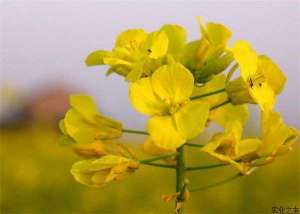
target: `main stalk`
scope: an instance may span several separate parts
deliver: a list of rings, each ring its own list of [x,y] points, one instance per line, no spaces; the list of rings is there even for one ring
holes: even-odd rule
[[[176,169],[176,192],[181,193],[184,183],[185,166],[184,157],[184,145],[177,149]],[[184,199],[182,196],[185,194],[179,194],[177,198],[176,205],[176,209],[178,204],[178,203],[182,202]],[[183,212],[183,208],[179,208],[177,211],[178,214],[182,214]]]

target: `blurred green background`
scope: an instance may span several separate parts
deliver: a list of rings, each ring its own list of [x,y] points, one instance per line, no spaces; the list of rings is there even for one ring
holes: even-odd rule
[[[174,202],[166,203],[161,198],[162,194],[174,193],[175,172],[170,169],[162,169],[153,167],[143,166],[133,174],[123,181],[114,182],[103,188],[90,188],[76,183],[69,172],[70,166],[79,158],[74,155],[70,147],[58,145],[59,132],[54,124],[35,122],[24,124],[12,125],[1,129],[1,212],[6,213],[173,213]],[[293,207],[300,207],[300,193],[299,186],[300,172],[299,168],[300,154],[299,148],[295,148],[292,152],[279,158],[275,162],[256,171],[249,176],[240,178],[224,185],[191,194],[191,198],[186,204],[185,209],[186,213],[272,213],[272,206]],[[229,167],[191,172],[187,174],[192,186],[206,185],[230,176],[237,172]],[[203,164],[214,163],[215,160],[202,153],[191,148],[186,149],[188,162]]]

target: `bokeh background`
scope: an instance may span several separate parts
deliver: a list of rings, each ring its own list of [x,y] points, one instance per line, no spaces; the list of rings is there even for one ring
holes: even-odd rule
[[[134,112],[127,98],[127,86],[118,75],[105,78],[106,67],[86,68],[83,62],[88,53],[97,49],[106,49],[110,50],[118,33],[129,28],[142,28],[151,32],[166,23],[176,23],[186,27],[190,40],[199,38],[199,31],[195,16],[201,15],[205,21],[222,22],[234,32],[230,43],[237,39],[248,39],[258,52],[267,54],[277,62],[284,71],[288,79],[285,89],[278,99],[276,108],[283,116],[288,124],[300,129],[300,1],[163,1],[74,1],[47,0],[43,1],[1,0],[0,5],[1,36],[0,41],[0,87],[1,91],[0,104],[0,171],[0,204],[2,213],[173,213],[173,203],[166,203],[161,200],[161,195],[174,192],[174,171],[144,167],[128,179],[114,183],[102,189],[88,188],[75,182],[69,173],[70,165],[79,158],[74,155],[69,147],[58,146],[59,131],[56,124],[68,107],[67,100],[70,93],[82,92],[92,95],[99,105],[102,112],[121,121],[129,128],[144,129],[146,117]],[[272,207],[300,207],[300,150],[297,144],[292,152],[250,175],[225,185],[193,194],[185,209],[187,213],[272,213]],[[230,167],[189,173],[188,177],[193,185],[205,185],[221,179],[234,173]],[[259,114],[256,107],[251,107],[252,116],[246,126],[245,136],[252,136],[258,133]],[[192,150],[188,158],[190,162],[204,164],[215,163],[215,160]],[[214,127],[194,141],[205,142],[217,127]],[[144,138],[125,135],[124,142],[139,143]]]

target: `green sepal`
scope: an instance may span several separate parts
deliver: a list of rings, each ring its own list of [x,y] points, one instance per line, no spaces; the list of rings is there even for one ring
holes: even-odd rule
[[[88,55],[85,61],[85,63],[87,66],[91,66],[104,65],[103,59],[106,57],[108,57],[112,54],[108,51],[102,50],[98,50],[93,52]]]

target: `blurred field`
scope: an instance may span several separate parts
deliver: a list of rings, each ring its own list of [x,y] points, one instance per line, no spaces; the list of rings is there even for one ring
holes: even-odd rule
[[[169,169],[163,170],[157,168],[144,166],[130,177],[123,181],[113,183],[104,188],[99,189],[85,187],[75,182],[69,172],[71,164],[79,158],[72,153],[70,148],[59,146],[57,141],[59,135],[58,130],[48,125],[42,124],[29,124],[22,127],[1,130],[1,148],[0,152],[1,162],[1,213],[8,213],[173,213],[173,203],[167,203],[161,200],[161,195],[174,192],[174,185],[175,172]],[[260,169],[248,177],[244,177],[227,184],[204,191],[191,194],[191,198],[185,208],[186,213],[229,213],[272,213],[272,206],[295,207],[300,207],[300,191],[299,187],[300,177],[299,163],[300,159],[300,151],[299,146],[294,151],[278,159],[272,164]],[[229,166],[225,168],[191,172],[187,175],[191,182],[190,186],[201,186],[221,179],[236,173]],[[204,154],[195,152],[188,156],[188,162],[203,164],[216,162]]]

